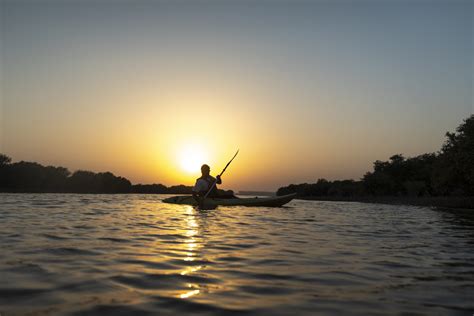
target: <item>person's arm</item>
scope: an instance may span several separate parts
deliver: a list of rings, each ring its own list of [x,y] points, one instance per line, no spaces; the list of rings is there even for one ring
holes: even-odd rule
[[[217,175],[216,178],[216,183],[218,184],[222,184],[222,181],[220,175]]]

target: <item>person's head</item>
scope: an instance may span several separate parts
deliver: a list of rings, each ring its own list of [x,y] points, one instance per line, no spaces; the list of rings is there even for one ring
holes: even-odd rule
[[[201,172],[203,176],[208,176],[210,173],[210,168],[207,164],[203,164],[201,167]]]

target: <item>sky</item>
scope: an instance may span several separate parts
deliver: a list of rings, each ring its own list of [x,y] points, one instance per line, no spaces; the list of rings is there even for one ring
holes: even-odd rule
[[[121,0],[14,1],[0,0],[0,151],[18,161],[34,161],[47,165],[61,165],[73,170],[109,171],[129,179],[134,183],[193,184],[203,161],[211,165],[211,173],[218,174],[237,149],[241,151],[223,177],[223,187],[238,190],[273,190],[291,183],[314,182],[318,179],[360,179],[376,160],[386,160],[393,154],[401,153],[408,157],[440,150],[446,131],[452,131],[473,112],[473,30],[474,2],[457,0],[307,1],[125,1]]]

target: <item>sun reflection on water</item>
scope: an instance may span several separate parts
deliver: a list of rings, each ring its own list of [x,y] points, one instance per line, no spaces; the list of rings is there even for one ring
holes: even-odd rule
[[[179,295],[179,297],[183,299],[188,298],[197,294],[201,291],[197,289],[196,290],[192,290],[185,293]]]
[[[185,222],[185,235],[189,238],[184,241],[186,251],[186,256],[183,260],[186,262],[194,261],[197,257],[197,252],[201,246],[198,239],[198,230],[199,226],[196,220],[196,211],[193,207],[189,206],[186,210],[186,214],[187,216]],[[188,287],[192,289],[178,295],[179,298],[185,299],[196,295],[200,293],[199,284],[188,284]],[[184,269],[180,274],[184,276],[198,271],[204,267],[200,265],[198,266],[189,266]]]
[[[201,267],[203,266],[197,266],[195,267],[190,267],[180,273],[182,275],[186,275],[197,271],[203,268]]]

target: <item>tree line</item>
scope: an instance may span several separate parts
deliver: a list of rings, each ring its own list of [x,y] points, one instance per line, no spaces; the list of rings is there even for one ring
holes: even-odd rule
[[[65,167],[44,166],[35,162],[27,162],[23,161],[12,163],[11,158],[4,154],[0,154],[0,192],[17,193],[84,193],[105,194],[128,193],[151,194],[191,194],[193,186],[177,185],[167,187],[162,184],[140,184],[132,185],[130,181],[124,177],[116,176],[110,172],[102,172],[96,173],[89,171],[79,170],[72,173]],[[219,192],[228,194],[233,193],[231,190],[227,191],[218,189]]]
[[[155,193],[190,194],[193,187],[181,185],[168,187],[161,184],[141,185],[142,184],[132,185],[130,181],[124,177],[116,176],[110,172],[104,172],[96,173],[89,171],[80,170],[72,173],[65,167],[44,166],[35,162],[27,162],[23,161],[12,163],[11,158],[3,154],[0,154],[0,192],[23,193]]]
[[[408,196],[412,197],[431,196],[474,196],[474,114],[461,123],[453,133],[447,131],[445,142],[439,152],[423,154],[415,157],[406,158],[401,154],[392,155],[388,161],[374,161],[373,170],[366,173],[359,181],[349,180],[343,180],[329,181],[325,179],[320,179],[315,183],[292,184],[278,189],[277,195],[282,195],[294,193],[301,197],[322,197],[326,196],[343,197],[374,196]]]

